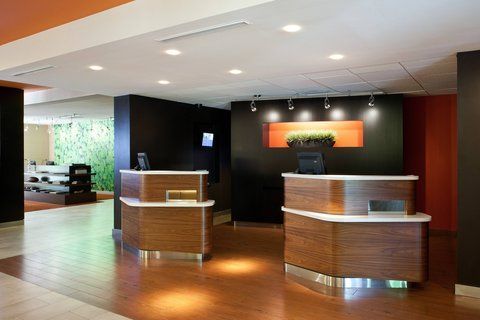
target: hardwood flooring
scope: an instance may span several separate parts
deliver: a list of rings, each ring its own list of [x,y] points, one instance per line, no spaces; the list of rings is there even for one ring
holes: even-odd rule
[[[200,264],[195,262],[158,260],[142,261],[130,252],[122,249],[120,243],[111,238],[113,214],[111,200],[104,203],[58,209],[38,214],[34,212],[27,216],[25,226],[0,229],[0,258],[0,271],[46,289],[103,309],[134,319],[371,319],[480,319],[480,300],[453,295],[455,279],[455,238],[448,236],[432,235],[430,239],[430,280],[422,289],[355,289],[338,296],[323,295],[298,284],[285,276],[283,269],[283,229],[237,226],[225,224],[214,227],[213,259]]]

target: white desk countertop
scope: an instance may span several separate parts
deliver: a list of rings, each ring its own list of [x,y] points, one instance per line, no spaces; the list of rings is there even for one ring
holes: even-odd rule
[[[189,208],[198,207],[210,207],[215,204],[215,200],[210,200],[202,202],[190,201],[182,201],[160,202],[142,202],[137,198],[120,197],[120,201],[121,201],[127,205],[133,207],[191,207]]]
[[[352,180],[352,181],[356,180],[377,181],[390,181],[407,180],[405,181],[412,180],[418,180],[419,178],[418,176],[410,175],[316,175],[308,174],[286,173],[282,173],[282,177],[289,178],[300,178],[309,179],[332,180]]]
[[[346,223],[371,222],[371,223],[388,222],[396,222],[400,223],[409,222],[430,222],[432,217],[423,213],[417,213],[414,215],[406,215],[401,212],[372,212],[367,215],[340,215],[323,213],[315,212],[293,209],[282,207],[282,211],[307,217],[319,220],[331,222]]]
[[[125,173],[143,175],[204,175],[209,173],[209,172],[205,170],[191,171],[180,171],[160,170],[149,170],[145,171],[129,170],[120,170],[120,173]]]

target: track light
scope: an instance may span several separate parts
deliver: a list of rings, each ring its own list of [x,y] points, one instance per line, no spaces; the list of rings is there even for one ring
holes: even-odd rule
[[[252,112],[256,112],[257,110],[257,109],[256,105],[255,100],[257,100],[262,96],[258,94],[256,95],[254,95],[252,100],[250,104],[250,108]]]
[[[324,107],[325,109],[329,109],[331,106],[329,101],[328,94],[326,94],[324,102]]]
[[[374,103],[375,99],[372,91],[370,98],[369,96],[369,100],[368,104],[370,107],[374,107]]]
[[[295,106],[294,108],[294,104],[292,98],[291,98],[287,100],[288,108],[290,110],[294,110]]]

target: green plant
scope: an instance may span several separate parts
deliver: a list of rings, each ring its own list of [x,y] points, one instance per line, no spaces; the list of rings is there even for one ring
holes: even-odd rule
[[[291,131],[286,134],[285,138],[288,144],[295,143],[311,143],[309,142],[318,143],[322,143],[335,142],[337,135],[336,131],[330,130],[326,130],[323,129],[319,130],[311,130]]]

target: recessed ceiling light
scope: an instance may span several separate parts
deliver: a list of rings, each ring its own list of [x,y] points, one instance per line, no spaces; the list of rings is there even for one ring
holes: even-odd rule
[[[165,85],[170,84],[170,81],[166,80],[159,80],[158,83],[162,85]]]
[[[103,67],[98,65],[93,65],[89,66],[89,69],[96,71],[104,70],[103,69]]]
[[[301,26],[293,24],[289,24],[291,25],[287,25],[282,28],[285,32],[289,32],[291,33],[300,31],[302,28]]]
[[[344,55],[340,54],[333,54],[329,56],[330,59],[335,60],[340,60],[344,58]]]
[[[182,54],[180,53],[182,52],[176,49],[167,49],[169,50],[165,50],[165,52],[166,54],[174,56]]]
[[[243,71],[238,69],[233,69],[229,71],[229,73],[234,75],[238,75],[242,73],[243,73]]]

